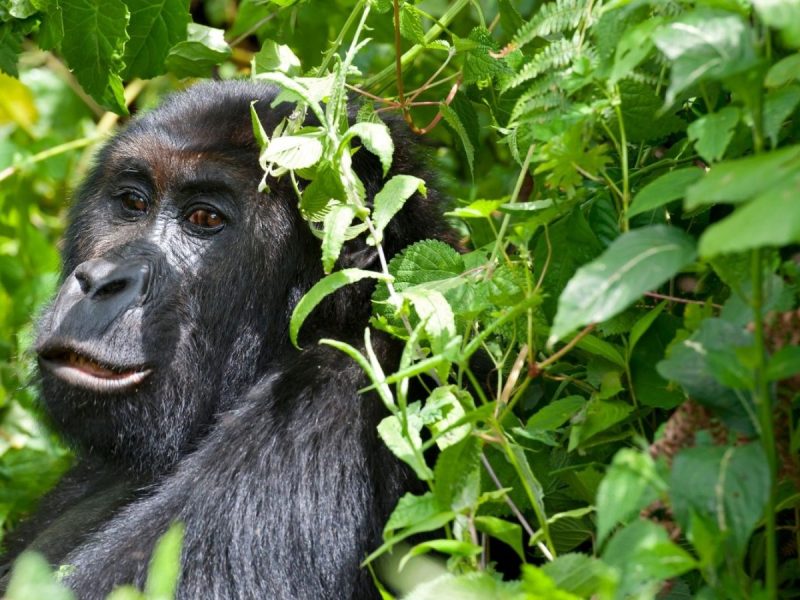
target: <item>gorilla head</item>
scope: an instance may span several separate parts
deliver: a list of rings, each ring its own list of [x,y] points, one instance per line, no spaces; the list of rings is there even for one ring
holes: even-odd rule
[[[83,452],[149,476],[168,471],[183,456],[197,447],[219,413],[233,408],[274,363],[295,353],[288,343],[288,319],[297,300],[322,276],[319,243],[299,214],[296,197],[285,180],[270,181],[267,194],[257,190],[262,173],[248,111],[253,100],[266,131],[270,132],[291,109],[285,105],[270,107],[276,92],[269,86],[241,83],[202,84],[173,97],[158,109],[135,120],[103,149],[91,174],[79,192],[66,236],[62,288],[41,320],[37,342],[45,408],[59,429]],[[322,336],[351,337],[360,335],[368,317],[370,285],[366,284],[344,290],[325,303],[304,328],[305,345]],[[445,235],[432,200],[414,196],[387,232],[385,245],[389,254],[416,240]],[[353,162],[371,197],[382,185],[381,168],[376,158],[360,148]],[[353,240],[339,259],[344,267],[357,256],[361,268],[376,268],[362,240]],[[419,172],[411,149],[395,133],[397,149],[393,172]]]

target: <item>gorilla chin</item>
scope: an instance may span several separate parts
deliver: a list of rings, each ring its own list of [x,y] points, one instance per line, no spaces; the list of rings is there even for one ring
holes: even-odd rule
[[[60,290],[39,321],[37,338],[42,406],[61,436],[76,448],[77,464],[41,502],[38,512],[5,538],[6,565],[25,549],[41,551],[54,566],[69,565],[64,581],[82,599],[104,598],[115,586],[130,583],[143,587],[154,544],[174,521],[185,525],[177,598],[379,598],[361,562],[380,543],[383,525],[402,494],[414,487],[414,478],[381,443],[375,430],[385,411],[374,393],[358,394],[368,384],[361,369],[337,350],[316,343],[325,336],[358,345],[370,317],[372,284],[364,282],[340,289],[317,308],[302,328],[299,351],[288,342],[289,318],[296,303],[322,276],[320,242],[301,217],[293,189],[286,179],[268,181],[268,193],[257,191],[263,173],[249,115],[253,103],[266,132],[272,132],[294,107],[273,104],[277,91],[268,85],[242,82],[205,83],[168,98],[159,108],[136,118],[101,150],[91,172],[75,196],[65,237]],[[427,197],[413,196],[384,232],[384,251],[389,257],[422,238],[454,239],[441,217],[438,196],[430,187]],[[384,177],[379,159],[360,147],[352,163],[371,200],[388,178],[403,172],[427,178],[424,154],[410,140],[401,122],[389,122],[396,148],[391,171]],[[338,265],[379,270],[377,253],[361,238],[346,243]],[[375,350],[386,369],[394,368],[400,350],[393,341],[373,331]]]

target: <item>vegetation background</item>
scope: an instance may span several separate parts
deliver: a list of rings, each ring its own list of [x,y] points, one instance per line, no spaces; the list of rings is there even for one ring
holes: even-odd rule
[[[132,114],[152,107],[162,95],[203,78],[256,77],[281,86],[284,100],[321,116],[318,128],[287,121],[279,132],[261,131],[265,173],[311,181],[297,197],[302,213],[320,229],[324,265],[331,271],[344,239],[363,233],[377,246],[387,220],[424,181],[395,177],[369,207],[347,160],[354,136],[388,164],[393,150],[377,115],[399,113],[430,150],[437,185],[452,201],[449,214],[463,235],[464,255],[433,241],[415,245],[375,273],[334,272],[305,298],[294,315],[293,336],[323,294],[362,277],[378,277],[373,325],[402,338],[407,347],[398,373],[383,373],[375,361],[336,341],[328,341],[362,363],[388,410],[379,435],[428,484],[427,494],[404,496],[385,528],[383,543],[364,565],[415,534],[428,533],[427,541],[403,548],[411,557],[433,551],[447,558],[448,572],[411,590],[407,598],[639,598],[764,599],[800,597],[800,465],[798,461],[800,170],[800,0],[206,0],[0,0],[0,525],[8,531],[71,464],[71,456],[44,424],[36,408],[31,321],[57,285],[59,240],[69,199],[99,144]],[[114,598],[171,597],[181,530],[175,528],[156,550],[147,589],[119,588]],[[7,598],[70,598],[39,558],[29,555],[18,562]],[[408,382],[418,377],[431,393],[424,402],[407,402]],[[343,119],[345,95],[360,106],[356,126]],[[476,352],[490,365],[487,373],[472,372]]]

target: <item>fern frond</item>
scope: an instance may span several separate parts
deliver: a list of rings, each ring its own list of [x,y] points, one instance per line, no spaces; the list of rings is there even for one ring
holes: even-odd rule
[[[580,21],[587,4],[587,0],[555,0],[557,1],[542,5],[537,13],[525,24],[520,27],[512,39],[512,43],[517,48],[521,48],[538,37],[543,37],[557,33],[562,33],[574,29]]]
[[[557,85],[560,78],[560,73],[549,73],[533,82],[518,98],[511,113],[510,122],[516,122],[521,115],[543,108],[547,109],[560,104],[563,94]]]
[[[564,39],[559,39],[548,45],[532,57],[530,61],[525,64],[518,73],[508,79],[502,87],[501,92],[507,91],[516,87],[525,82],[535,78],[545,72],[565,66],[579,54],[580,49],[575,41]]]

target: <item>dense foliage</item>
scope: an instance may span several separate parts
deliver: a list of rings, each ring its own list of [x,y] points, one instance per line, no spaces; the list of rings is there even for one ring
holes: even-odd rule
[[[0,458],[0,522],[10,528],[69,464],[69,455],[37,421],[31,375],[31,316],[53,289],[58,263],[55,247],[68,194],[85,170],[92,150],[128,111],[147,109],[162,93],[203,77],[253,77],[275,83],[298,111],[276,131],[264,131],[254,118],[265,173],[293,180],[301,210],[321,239],[326,277],[294,311],[292,337],[325,294],[364,277],[377,278],[373,325],[405,341],[399,371],[386,374],[369,351],[364,355],[336,340],[327,341],[362,364],[388,411],[377,433],[429,488],[425,495],[405,495],[384,528],[384,544],[365,560],[366,567],[397,545],[400,561],[434,551],[447,559],[447,572],[411,591],[407,598],[768,598],[800,596],[800,433],[797,428],[800,365],[798,296],[800,221],[800,2],[793,0],[603,1],[399,0],[212,0],[200,2],[137,0],[1,0],[0,5]],[[453,199],[450,216],[463,233],[463,254],[439,242],[420,242],[386,264],[381,273],[334,269],[344,241],[361,234],[380,250],[382,230],[408,197],[427,183],[405,175],[391,178],[370,207],[349,162],[355,139],[390,166],[393,144],[378,115],[399,114],[432,150],[438,185]],[[57,593],[45,567],[29,556],[19,566],[8,597],[18,599]],[[159,546],[146,598],[170,596],[178,530]],[[429,390],[424,402],[408,401],[412,382]],[[346,98],[359,105],[356,124],[347,120]],[[302,126],[306,113],[315,113],[321,125]],[[135,589],[122,588],[116,597],[142,597]],[[392,586],[410,587],[401,570]]]

